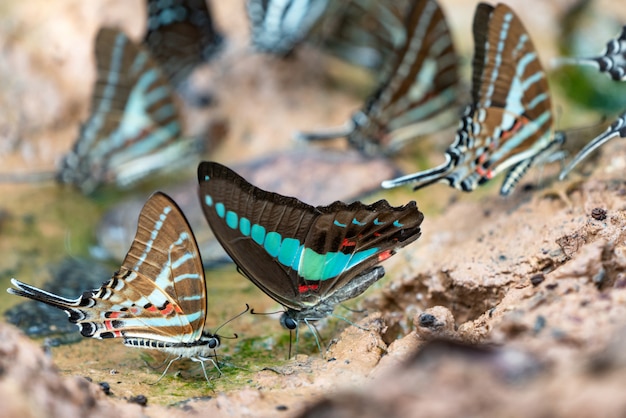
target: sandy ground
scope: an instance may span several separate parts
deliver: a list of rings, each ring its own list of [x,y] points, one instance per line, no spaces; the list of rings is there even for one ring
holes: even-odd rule
[[[299,355],[272,368],[241,372],[245,383],[223,391],[209,391],[169,408],[158,398],[164,387],[144,385],[147,407],[129,399],[139,393],[116,392],[108,397],[99,386],[68,370],[68,361],[101,341],[84,342],[52,359],[9,325],[0,322],[0,402],[8,416],[182,417],[187,416],[309,417],[504,416],[625,416],[626,358],[622,352],[626,334],[626,263],[624,240],[626,224],[626,185],[622,175],[626,162],[626,145],[616,140],[603,148],[601,155],[562,183],[552,183],[558,166],[529,172],[512,198],[499,198],[495,187],[465,196],[438,184],[415,194],[389,194],[394,204],[413,197],[421,207],[436,208],[427,212],[421,239],[386,264],[390,280],[382,290],[368,292],[360,323],[337,333],[325,355]],[[0,128],[3,168],[26,171],[52,166],[74,138],[78,121],[85,118],[93,71],[89,46],[99,24],[117,24],[138,38],[143,31],[141,4],[137,1],[50,2],[46,1],[3,2],[1,47],[5,58],[0,63]],[[342,89],[343,67],[328,64],[316,50],[306,48],[289,61],[251,54],[245,45],[247,32],[242,3],[220,2],[215,18],[228,37],[229,46],[219,61],[196,75],[218,99],[210,118],[227,121],[228,132],[212,158],[226,162],[238,161],[292,146],[289,136],[293,130],[341,124],[359,102],[360,83]],[[546,58],[554,54],[554,23],[568,2],[556,2],[552,8],[539,0],[524,8],[512,0]],[[471,46],[466,35],[475,3],[443,0],[464,52]],[[123,368],[124,356],[106,359],[112,367]],[[449,132],[432,138],[444,143]]]

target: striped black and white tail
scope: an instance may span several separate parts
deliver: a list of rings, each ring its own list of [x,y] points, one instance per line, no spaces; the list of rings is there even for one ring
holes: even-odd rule
[[[13,278],[11,282],[15,289],[11,288],[7,292],[14,295],[25,297],[37,301],[42,302],[66,312],[71,322],[76,323],[79,327],[81,334],[86,337],[103,338],[99,336],[94,336],[93,327],[89,325],[85,326],[81,322],[88,317],[87,311],[81,308],[90,306],[93,301],[93,296],[96,291],[87,291],[80,297],[76,299],[69,299],[56,295],[21,282]]]
[[[600,72],[605,73],[615,81],[626,81],[626,26],[624,26],[621,33],[615,38],[610,40],[607,44],[605,50],[602,55],[597,57],[581,58],[577,57],[573,58],[561,58],[555,61],[557,65],[569,64],[578,65],[586,65],[596,67]]]
[[[587,143],[583,148],[568,164],[562,171],[558,179],[562,180],[567,176],[569,172],[590,154],[607,142],[616,137],[626,138],[626,112],[624,112],[611,124],[607,130]]]

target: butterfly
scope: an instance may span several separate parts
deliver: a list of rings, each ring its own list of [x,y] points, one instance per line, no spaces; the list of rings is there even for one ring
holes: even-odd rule
[[[350,145],[368,154],[392,153],[417,136],[432,132],[451,124],[459,117],[455,105],[458,99],[459,79],[457,68],[459,59],[454,49],[451,35],[442,10],[435,0],[419,0],[412,3],[406,14],[402,27],[406,33],[404,39],[391,58],[392,64],[379,87],[368,99],[362,110],[355,113],[345,127],[337,131],[298,134],[297,139],[312,141],[336,138],[342,136],[346,136]]]
[[[159,350],[174,356],[165,370],[164,375],[174,360],[187,358],[201,363],[204,374],[208,381],[204,361],[210,361],[218,368],[214,360],[215,350],[220,344],[220,336],[205,329],[207,305],[205,277],[200,254],[194,236],[184,215],[173,200],[163,193],[157,192],[151,196],[144,206],[139,216],[136,236],[120,268],[101,288],[85,292],[77,299],[68,299],[12,279],[13,288],[8,289],[9,293],[39,301],[63,310],[68,314],[70,322],[77,324],[83,337],[102,338],[122,338],[126,346]]]
[[[384,268],[376,265],[392,256],[399,249],[418,239],[423,216],[413,201],[403,206],[393,207],[384,199],[370,205],[359,202],[348,204],[338,201],[328,206],[311,206],[297,199],[262,190],[252,185],[230,169],[215,162],[202,162],[198,169],[199,191],[202,209],[208,222],[216,237],[244,275],[265,293],[286,308],[280,320],[282,325],[291,330],[296,329],[301,322],[307,323],[324,318],[332,313],[336,305],[361,294],[384,275]]]
[[[144,42],[149,48],[153,56],[166,74],[172,85],[179,86],[189,75],[196,66],[211,59],[223,46],[223,37],[215,28],[210,10],[205,0],[147,0],[148,19],[147,24],[147,31]]]
[[[339,2],[331,2],[310,35],[311,43],[317,43],[324,51],[336,56],[345,61],[374,71],[377,75],[377,79],[384,79],[384,75],[389,71],[389,65],[394,63],[393,54],[406,40],[404,20],[410,1],[406,0],[350,0]]]
[[[532,164],[548,161],[560,155],[559,150],[566,138],[562,132],[553,133],[551,103],[547,80],[531,40],[521,21],[507,5],[499,4],[495,7],[481,2],[477,7],[473,24],[475,51],[473,62],[472,103],[466,107],[453,143],[446,151],[446,162],[433,169],[382,182],[382,187],[390,188],[409,183],[416,183],[415,190],[438,181],[447,181],[451,187],[470,192],[502,172],[508,171],[500,190],[501,196],[510,194],[522,176]]]
[[[289,54],[298,44],[304,40],[326,10],[329,0],[246,0],[246,9],[251,28],[251,41],[254,48],[260,51],[285,56]]]
[[[616,81],[626,81],[626,26],[624,26],[621,33],[614,39],[611,39],[607,44],[603,55],[598,57],[582,58],[561,58],[558,60],[559,64],[578,64],[594,66],[601,72],[605,73]]]
[[[583,147],[567,166],[560,173],[559,179],[562,180],[567,176],[569,172],[592,152],[610,140],[617,137],[626,138],[626,112],[624,112],[601,134],[593,139]]]
[[[145,48],[131,41],[123,32],[109,28],[101,28],[97,35],[95,43],[95,52],[97,64],[97,80],[92,96],[91,113],[71,151],[63,157],[57,176],[58,182],[73,184],[86,194],[90,193],[103,183],[114,183],[123,187],[157,170],[180,168],[189,158],[202,150],[203,144],[198,140],[182,138],[179,112],[174,97],[174,91],[162,71]]]

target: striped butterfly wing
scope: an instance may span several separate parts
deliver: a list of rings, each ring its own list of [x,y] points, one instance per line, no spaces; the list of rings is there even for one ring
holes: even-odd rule
[[[552,133],[551,101],[547,80],[534,47],[521,21],[507,5],[500,4],[495,7],[482,3],[477,8],[474,20],[475,55],[473,60],[472,103],[465,109],[455,141],[447,151],[447,160],[443,165],[433,169],[384,182],[383,187],[389,188],[414,181],[415,190],[440,180],[446,181],[453,187],[469,192],[504,171],[509,171],[499,192],[503,195],[509,194],[526,170],[534,163],[549,159],[564,140],[564,135]]]
[[[615,81],[626,81],[626,26],[624,26],[621,33],[615,38],[610,40],[607,44],[604,52],[601,56],[586,58],[562,58],[557,61],[562,64],[577,64],[593,66],[601,72],[605,73]]]
[[[586,144],[561,172],[558,179],[562,180],[567,176],[569,172],[590,154],[607,142],[616,137],[626,138],[626,112],[623,112],[606,130],[606,131],[596,137]]]
[[[187,78],[196,66],[211,59],[221,48],[223,44],[223,37],[215,28],[209,7],[205,0],[147,0],[148,20],[147,24],[148,28],[144,42],[150,49],[153,56],[160,64],[172,84],[178,86]]]
[[[396,50],[402,46],[406,39],[406,31],[404,25],[404,20],[409,3],[405,0],[350,0],[342,2],[331,2],[321,19],[319,24],[314,27],[311,34],[312,42],[321,44],[324,50],[346,61],[376,71],[377,79],[385,80],[394,61],[393,56]]]
[[[367,101],[362,111],[356,113],[349,124],[347,132],[326,134],[300,134],[301,138],[311,140],[332,138],[342,134],[346,135],[351,145],[369,154],[378,154],[382,151],[392,154],[409,141],[419,136],[436,131],[452,123],[458,116],[456,105],[458,100],[459,78],[457,69],[458,57],[453,46],[451,34],[442,11],[435,0],[420,0],[412,3],[407,11],[402,26],[405,32],[404,41],[396,50],[391,60],[392,64],[383,82]]]
[[[251,29],[251,40],[253,47],[259,51],[272,53],[277,55],[286,56],[302,41],[304,40],[326,10],[329,0],[246,0],[246,7]]]
[[[195,238],[183,213],[173,200],[164,194],[156,192],[145,205],[139,217],[137,233],[118,275],[122,277],[118,288],[110,286],[108,302],[114,304],[113,309],[131,313],[126,321],[121,316],[116,320],[124,322],[119,326],[125,337],[136,337],[181,342],[193,342],[199,338],[204,328],[207,309],[205,276],[201,258]],[[127,306],[128,312],[122,309]]]
[[[167,154],[168,148],[179,149],[176,154],[185,151],[185,146],[177,143],[182,131],[173,90],[147,50],[129,40],[125,34],[115,29],[103,28],[97,34],[95,46],[97,66],[97,79],[92,98],[91,115],[83,127],[73,148],[63,159],[58,181],[77,185],[87,194],[103,183],[115,182],[123,186],[167,164],[173,158]],[[149,160],[149,155],[159,155],[158,159]],[[133,164],[138,159],[144,163]]]
[[[78,325],[83,336],[97,338],[122,338],[137,346],[137,338],[142,346],[155,348],[154,341],[183,344],[196,342],[202,335],[206,314],[206,294],[204,273],[196,241],[182,212],[170,198],[161,193],[154,193],[145,205],[140,214],[136,236],[120,270],[99,289],[87,292],[73,301],[12,279],[12,283],[18,289],[9,289],[10,293],[40,301],[66,311],[71,322]]]
[[[413,202],[401,207],[391,207],[385,200],[367,206],[359,202],[348,204],[336,202],[329,206],[313,207],[293,198],[261,190],[253,186],[228,168],[213,162],[202,162],[198,170],[201,204],[208,222],[217,238],[245,276],[267,294],[285,307],[298,311],[317,304],[380,262],[394,254],[396,250],[416,240],[420,234],[420,226],[423,216]]]
[[[405,24],[406,30],[406,41],[397,52],[394,65],[387,80],[369,100],[364,110],[366,125],[359,125],[359,114],[355,119],[357,130],[349,136],[350,143],[357,144],[373,140],[377,146],[392,151],[397,150],[402,144],[418,135],[434,131],[451,124],[457,117],[456,103],[458,99],[459,78],[457,68],[459,60],[454,48],[450,31],[443,13],[436,0],[421,0],[413,3],[408,12]],[[427,125],[430,120],[434,125],[427,130],[413,129],[412,124]]]

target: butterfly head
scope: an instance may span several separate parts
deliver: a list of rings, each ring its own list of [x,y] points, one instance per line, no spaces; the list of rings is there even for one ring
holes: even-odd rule
[[[221,338],[219,335],[211,333],[208,331],[203,331],[201,336],[200,338],[200,342],[202,342],[204,346],[210,350],[213,350],[217,348],[221,345]]]
[[[291,316],[289,311],[285,311],[281,316],[279,320],[281,325],[286,329],[291,330],[295,330],[298,326],[298,322],[292,315]]]

